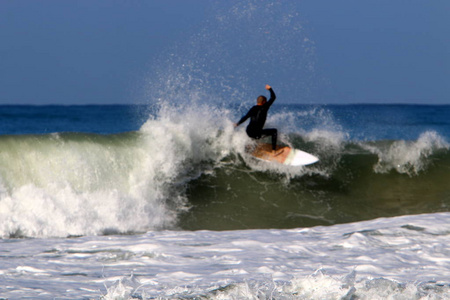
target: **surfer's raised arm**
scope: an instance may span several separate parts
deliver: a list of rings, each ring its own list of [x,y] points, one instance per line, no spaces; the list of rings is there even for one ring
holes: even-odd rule
[[[267,102],[269,106],[273,104],[272,103],[275,101],[276,97],[276,96],[271,86],[270,85],[266,85],[266,89],[269,90],[270,94],[270,98],[268,102]]]

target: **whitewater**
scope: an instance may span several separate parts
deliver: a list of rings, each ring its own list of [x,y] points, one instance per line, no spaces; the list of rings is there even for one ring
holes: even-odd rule
[[[194,32],[186,32],[182,41],[156,59],[144,79],[141,105],[0,106],[0,299],[450,299],[450,191],[448,186],[450,162],[450,105],[320,105],[315,102],[324,83],[322,74],[316,70],[316,46],[301,15],[289,1],[250,1],[218,4],[204,26]],[[269,113],[266,126],[279,129],[279,143],[304,150],[320,158],[320,162],[306,167],[291,167],[258,161],[246,152],[246,147],[254,142],[247,137],[244,124],[237,129],[233,126],[264,91],[265,84],[271,84],[278,97]]]
[[[450,230],[448,223],[449,213],[401,217],[325,227],[284,230],[208,231],[191,232],[187,231],[152,231],[139,235],[85,237],[68,239],[27,239],[2,241],[2,285],[0,292],[4,298],[55,299],[95,298],[110,299],[173,299],[177,298],[228,299],[444,299],[450,298],[448,237]]]

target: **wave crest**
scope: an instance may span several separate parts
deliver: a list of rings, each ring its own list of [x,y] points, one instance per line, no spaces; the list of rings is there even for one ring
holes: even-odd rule
[[[431,162],[429,157],[438,150],[443,149],[448,149],[449,145],[439,134],[434,131],[428,131],[421,134],[419,138],[415,141],[407,141],[401,140],[392,142],[391,144],[378,147],[365,144],[364,147],[365,148],[378,156],[378,161],[374,166],[374,171],[377,173],[387,173],[394,170],[401,174],[406,174],[410,176],[414,176],[425,170]]]

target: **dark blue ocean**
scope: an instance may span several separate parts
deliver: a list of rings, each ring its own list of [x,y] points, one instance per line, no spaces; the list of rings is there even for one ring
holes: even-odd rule
[[[320,110],[326,112],[347,135],[351,140],[386,140],[390,139],[407,140],[414,140],[422,133],[428,131],[434,131],[448,140],[450,136],[450,105],[429,105],[373,104],[333,105],[301,105],[289,104],[277,105],[272,110],[277,112],[290,110],[297,111]],[[0,134],[45,134],[57,132],[75,132],[109,134],[133,131],[138,131],[148,118],[155,110],[154,106],[138,105],[112,105],[64,106],[52,105],[48,106],[4,105],[0,107]],[[320,124],[321,120],[313,119],[300,120],[302,128],[309,130]],[[231,105],[237,115],[244,112],[245,108],[239,111],[237,103]]]
[[[146,115],[147,108],[145,106],[129,105],[109,105],[65,106],[51,105],[47,106],[7,105],[2,105],[0,109],[1,134],[9,135],[22,134],[46,134],[60,132],[72,132],[89,133],[108,134],[139,130],[140,126],[145,122],[148,115]]]

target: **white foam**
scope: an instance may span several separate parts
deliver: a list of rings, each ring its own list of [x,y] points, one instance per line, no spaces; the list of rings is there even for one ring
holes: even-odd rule
[[[221,299],[237,297],[288,299],[295,297],[313,299],[357,298],[364,299],[384,299],[388,298],[411,299],[411,297],[444,299],[450,296],[450,263],[448,245],[450,228],[449,213],[432,214],[379,219],[348,224],[286,230],[251,230],[218,232],[152,231],[145,234],[130,236],[99,236],[65,239],[45,239],[1,240],[0,272],[3,284],[0,288],[0,295],[9,298],[32,297],[36,298],[44,293],[57,297],[76,298],[96,298],[104,295],[105,299],[158,298],[208,297],[214,299]]]
[[[426,170],[429,163],[428,157],[433,154],[436,150],[443,149],[448,149],[449,145],[439,134],[434,131],[427,131],[422,133],[416,141],[403,141],[405,140],[396,141],[386,147],[382,147],[366,144],[362,146],[378,156],[378,161],[373,170],[378,173],[387,173],[394,170],[402,174],[407,174],[411,176],[419,174],[422,171]]]

